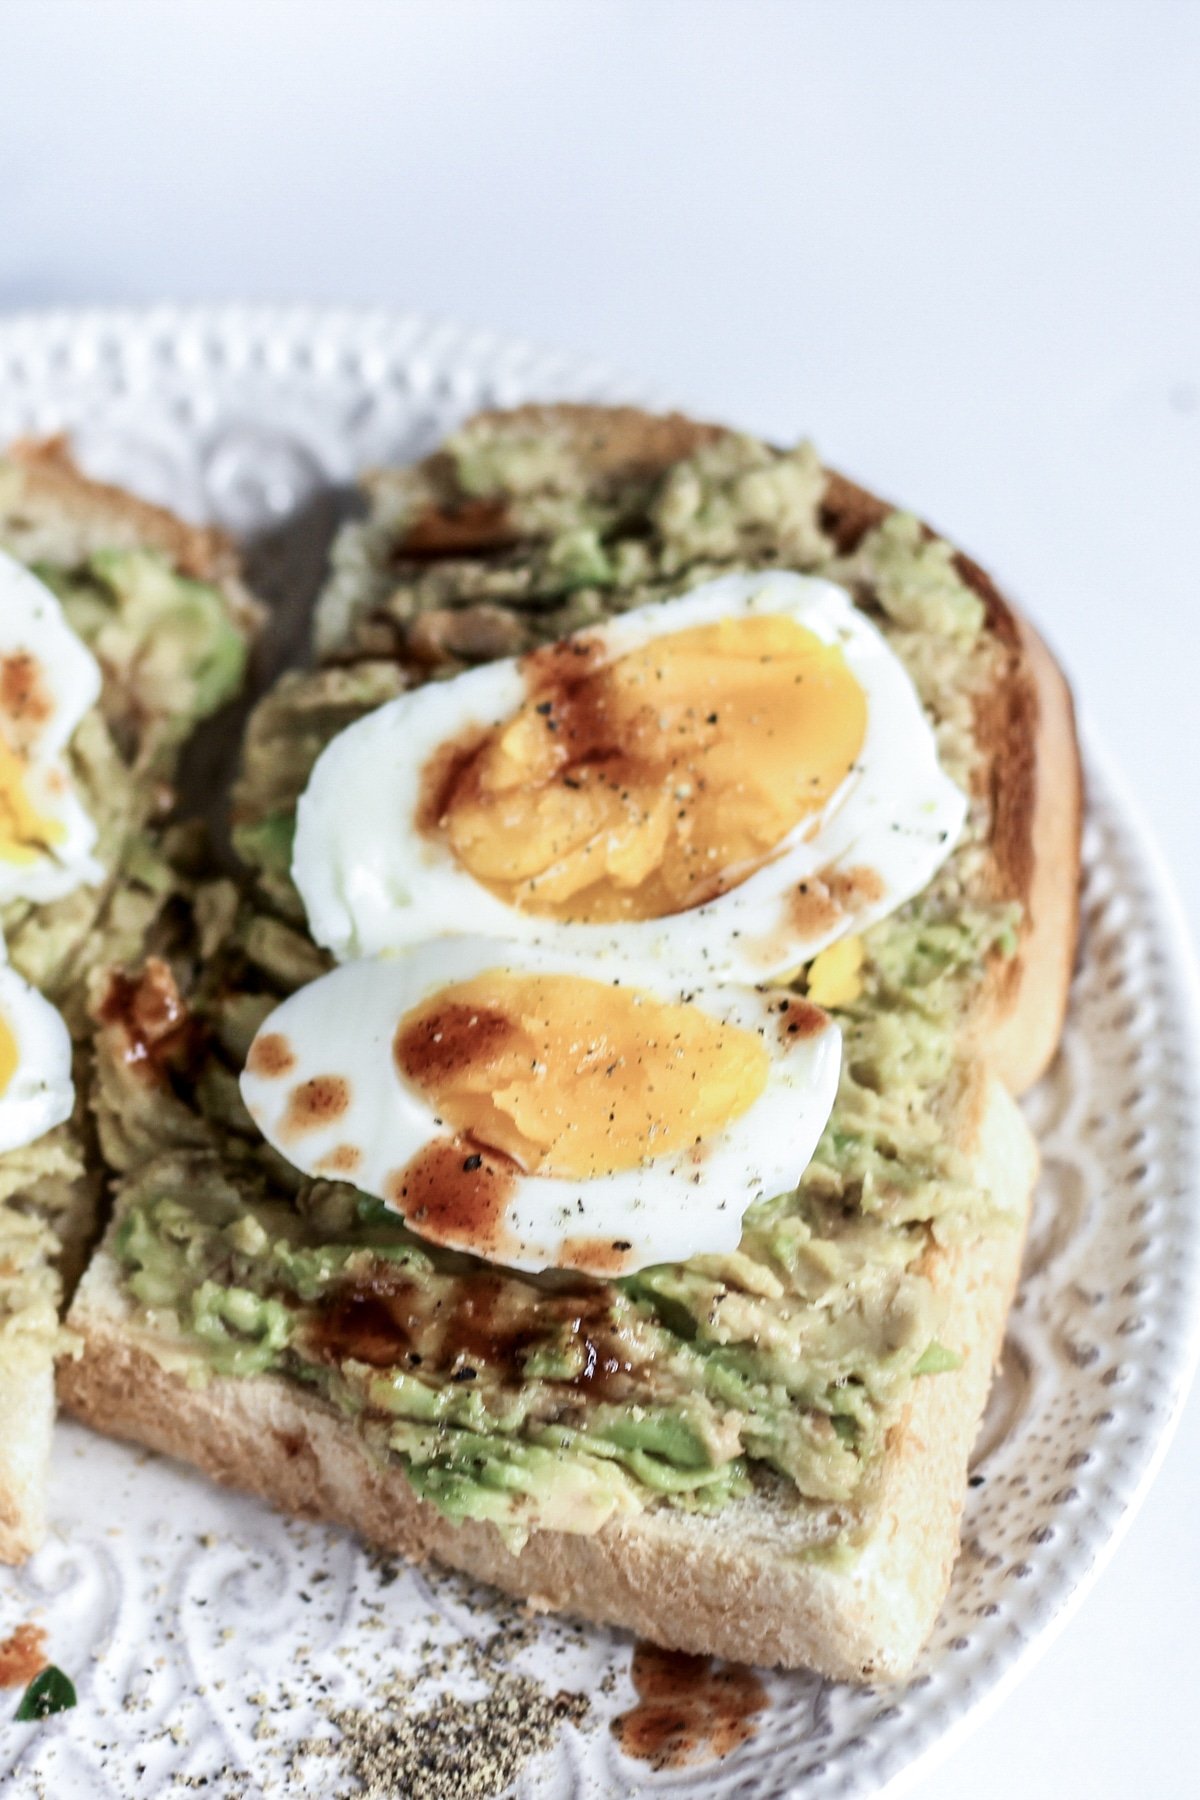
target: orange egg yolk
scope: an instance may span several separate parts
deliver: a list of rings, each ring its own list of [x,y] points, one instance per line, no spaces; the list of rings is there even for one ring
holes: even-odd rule
[[[445,988],[402,1019],[393,1044],[400,1073],[427,1097],[442,1123],[481,1146],[507,1155],[529,1174],[586,1179],[632,1170],[653,1157],[686,1149],[745,1113],[766,1087],[769,1055],[757,1033],[728,1025],[688,1003],[665,1003],[643,992],[571,975],[521,974],[496,970]]]
[[[798,823],[824,806],[849,773],[865,741],[866,699],[840,652],[785,615],[758,615],[670,633],[605,663],[582,651],[587,639],[557,647],[544,682],[533,659],[530,697],[511,718],[491,730],[463,761],[441,800],[437,824],[460,864],[499,897],[527,912],[585,923],[658,918],[702,904],[746,880]]]
[[[6,1018],[0,1013],[0,1098],[6,1092],[19,1065],[19,1049],[16,1035]]]
[[[55,844],[61,841],[65,834],[62,824],[41,814],[30,799],[27,790],[27,764],[0,735],[0,860],[11,864],[24,865],[37,861]]]

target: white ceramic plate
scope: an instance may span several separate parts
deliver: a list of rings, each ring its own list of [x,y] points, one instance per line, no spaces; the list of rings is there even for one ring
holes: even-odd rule
[[[327,1707],[384,1704],[373,1691],[387,1671],[429,1668],[430,1647],[505,1631],[513,1665],[549,1688],[590,1695],[591,1713],[518,1776],[519,1795],[588,1797],[638,1792],[815,1800],[878,1792],[931,1757],[1006,1689],[1063,1622],[1109,1554],[1158,1465],[1193,1367],[1198,1287],[1196,998],[1185,940],[1157,862],[1119,790],[1093,759],[1086,850],[1085,939],[1063,1054],[1028,1106],[1045,1157],[1026,1271],[979,1450],[952,1593],[916,1680],[896,1692],[842,1688],[805,1674],[770,1679],[772,1703],[755,1738],[718,1766],[653,1778],[618,1756],[607,1722],[631,1701],[628,1637],[549,1624],[525,1634],[477,1588],[378,1565],[346,1534],[292,1524],[183,1470],[64,1426],[57,1437],[51,1541],[28,1568],[0,1580],[0,1634],[33,1615],[45,1625],[53,1658],[77,1680],[78,1709],[37,1726],[0,1725],[0,1777],[12,1799],[168,1795],[183,1781],[214,1797],[355,1792],[345,1760],[292,1756],[300,1740],[328,1732]],[[270,588],[311,593],[334,508],[327,491],[368,463],[419,455],[467,411],[528,398],[643,398],[600,370],[487,336],[377,312],[210,310],[40,316],[0,323],[0,437],[68,428],[85,465],[196,517],[214,517],[256,540],[256,576]]]

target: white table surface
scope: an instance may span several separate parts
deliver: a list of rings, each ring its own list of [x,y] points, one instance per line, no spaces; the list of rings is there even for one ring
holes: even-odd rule
[[[1073,674],[1088,720],[1123,765],[1164,849],[1192,920],[1200,918],[1197,696],[1200,684],[1200,7],[1181,4],[996,3],[624,0],[331,0],[327,2],[7,0],[0,133],[0,309],[66,302],[224,298],[370,300],[447,314],[601,355],[694,408],[784,438],[811,432],[829,459],[943,524],[1032,608]],[[1194,1620],[1200,1592],[1200,1404],[1192,1403],[1159,1481],[1108,1573],[1032,1676],[913,1790],[925,1800],[1191,1795],[1200,1790],[1200,1661]]]

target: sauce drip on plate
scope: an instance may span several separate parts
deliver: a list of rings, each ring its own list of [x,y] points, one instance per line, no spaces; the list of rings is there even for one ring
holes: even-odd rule
[[[45,1633],[41,1627],[26,1623],[19,1626],[0,1643],[0,1687],[24,1687],[48,1665],[45,1650]]]
[[[734,1663],[714,1665],[714,1660],[639,1643],[634,1652],[631,1673],[639,1698],[635,1706],[614,1721],[612,1730],[624,1755],[659,1769],[672,1769],[722,1759],[756,1734],[756,1716],[768,1706],[768,1696],[757,1673]]]

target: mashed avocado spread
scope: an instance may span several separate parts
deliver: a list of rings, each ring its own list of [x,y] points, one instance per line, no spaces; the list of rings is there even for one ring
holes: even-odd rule
[[[317,622],[324,667],[285,677],[252,718],[236,805],[235,843],[251,874],[242,886],[202,879],[176,845],[177,903],[163,912],[152,958],[137,978],[117,978],[100,1006],[94,1105],[106,1158],[120,1176],[114,1250],[149,1343],[194,1378],[276,1372],[325,1397],[451,1519],[489,1518],[517,1537],[534,1524],[587,1532],[615,1514],[655,1504],[713,1508],[765,1481],[785,1480],[844,1529],[911,1383],[957,1365],[924,1264],[931,1245],[1011,1228],[946,1137],[943,1120],[962,1077],[955,1032],[988,960],[1014,949],[1018,917],[984,890],[989,797],[978,773],[973,708],[1004,656],[949,548],[894,512],[847,551],[831,540],[821,506],[827,478],[808,446],[784,455],[730,433],[662,474],[594,474],[555,430],[486,419],[467,429],[425,468],[376,476],[369,517],[343,532]],[[841,1090],[819,1148],[798,1189],[753,1206],[737,1253],[656,1267],[614,1282],[518,1275],[424,1245],[382,1206],[343,1184],[304,1180],[263,1143],[243,1110],[235,1081],[254,1031],[281,997],[324,970],[288,875],[295,802],[323,745],[346,725],[418,679],[436,679],[693,586],[727,569],[781,566],[826,574],[849,586],[907,667],[936,730],[942,765],[973,797],[965,838],[929,888],[832,963],[794,979],[822,984],[846,1038]]]

